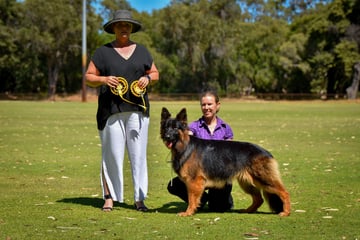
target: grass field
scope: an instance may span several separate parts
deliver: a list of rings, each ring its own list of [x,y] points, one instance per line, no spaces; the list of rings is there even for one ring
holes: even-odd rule
[[[125,166],[125,204],[116,204],[112,213],[103,213],[99,174],[100,164],[100,144],[95,120],[96,102],[52,102],[0,101],[0,239],[199,239],[360,239],[360,103],[348,101],[315,101],[293,102],[240,101],[224,100],[219,115],[232,126],[237,140],[254,142],[270,150],[278,160],[284,183],[291,195],[292,211],[290,217],[282,218],[269,213],[268,205],[263,205],[256,214],[239,214],[235,210],[249,206],[251,199],[241,191],[237,184],[233,185],[234,211],[225,213],[214,213],[204,210],[191,217],[181,218],[175,214],[187,206],[175,197],[167,193],[166,185],[175,174],[171,171],[169,152],[159,138],[159,123],[161,108],[165,105],[174,115],[183,107],[187,107],[189,120],[196,120],[200,115],[200,109],[197,101],[179,102],[152,102],[148,152],[149,182],[149,194],[146,204],[151,209],[147,214],[133,210],[133,194],[128,160]]]

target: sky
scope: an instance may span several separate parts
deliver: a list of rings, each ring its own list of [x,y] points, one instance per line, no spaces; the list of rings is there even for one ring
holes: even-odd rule
[[[135,8],[138,12],[146,11],[150,13],[154,10],[160,9],[166,7],[170,2],[170,0],[129,0],[126,2],[130,3],[131,7]]]

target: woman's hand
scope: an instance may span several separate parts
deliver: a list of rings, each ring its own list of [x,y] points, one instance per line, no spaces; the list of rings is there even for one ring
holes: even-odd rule
[[[146,88],[150,83],[151,80],[146,76],[142,76],[139,80],[138,83],[138,87],[142,89]]]
[[[104,81],[103,79],[104,84],[108,85],[111,88],[116,88],[118,86],[119,82],[117,77],[115,76],[108,76],[104,77]]]

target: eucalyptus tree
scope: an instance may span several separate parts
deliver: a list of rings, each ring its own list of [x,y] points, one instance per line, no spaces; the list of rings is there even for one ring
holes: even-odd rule
[[[19,75],[16,70],[21,66],[24,59],[22,54],[20,54],[23,50],[23,45],[18,44],[17,38],[18,30],[22,27],[21,23],[23,8],[22,10],[22,5],[15,0],[0,0],[0,68],[0,73],[1,79],[0,92],[6,92],[10,93],[17,92],[21,91],[24,86],[19,80]]]
[[[310,93],[311,89],[310,82],[311,82],[310,75],[310,64],[304,60],[305,48],[307,37],[302,33],[290,33],[286,40],[282,43],[280,47],[279,52],[278,72],[277,72],[279,81],[278,86],[283,93]]]
[[[327,5],[321,6],[302,15],[296,18],[292,25],[294,32],[300,32],[306,35],[307,39],[305,46],[305,50],[304,58],[309,64],[311,68],[310,75],[312,92],[325,92],[329,95],[340,94],[344,94],[346,87],[350,85],[351,81],[352,68],[356,62],[360,60],[359,49],[359,44],[352,38],[347,37],[347,33],[351,24],[349,17],[353,12],[354,1],[350,0],[337,0]]]
[[[205,86],[212,85],[225,90],[228,84],[235,79],[235,75],[236,65],[238,64],[237,57],[233,57],[236,50],[236,36],[232,34],[235,26],[234,22],[238,20],[241,16],[239,7],[235,1],[218,0],[214,1],[198,0],[200,1],[174,1],[166,8],[159,13],[159,22],[158,26],[159,32],[156,43],[160,50],[165,55],[172,61],[177,68],[176,80],[177,84],[174,86],[177,91],[194,92],[199,90]]]
[[[279,87],[279,80],[276,69],[279,65],[279,54],[281,46],[286,39],[288,32],[288,26],[284,21],[278,20],[265,16],[258,20],[260,21],[253,23],[244,23],[242,27],[242,33],[240,36],[240,40],[242,43],[241,55],[242,59],[241,69],[242,73],[250,82],[255,91],[260,92],[275,92]]]
[[[207,71],[211,82],[226,94],[239,94],[241,91],[239,84],[240,79],[239,78],[240,58],[239,47],[241,44],[239,35],[242,21],[242,14],[240,6],[238,5],[236,1],[220,0],[215,0],[210,2],[208,15],[212,16],[212,24],[209,28],[208,47],[205,53],[206,58],[205,58],[208,63]]]
[[[112,18],[116,10],[123,9],[132,10],[129,2],[125,0],[101,0],[100,3],[100,5],[98,7],[98,11],[101,15],[104,20],[106,21]]]
[[[31,0],[26,0],[22,2],[24,10],[23,17],[21,23],[22,28],[18,30],[21,42],[26,46],[24,54],[28,56],[32,56],[32,61],[30,67],[28,68],[29,76],[34,76],[33,81],[42,82],[45,76],[47,78],[48,96],[51,100],[54,98],[60,76],[63,81],[63,88],[66,88],[65,83],[75,81],[79,83],[79,88],[81,85],[81,32],[82,27],[81,20],[82,12],[81,1],[61,0],[53,1]],[[88,6],[89,14],[89,23],[92,23],[94,18],[91,10]],[[31,71],[35,74],[30,75]],[[90,1],[88,3],[90,7]]]
[[[246,21],[250,22],[254,22],[258,21],[261,17],[265,16],[270,17],[276,19],[281,19],[291,23],[294,17],[298,16],[309,10],[318,8],[319,6],[326,5],[332,2],[333,0],[279,0],[239,0],[237,1],[244,11],[244,15],[246,16]]]
[[[203,72],[203,56],[206,46],[206,41],[203,36],[207,26],[206,18],[204,18],[204,13],[199,9],[198,5],[191,5],[180,3],[176,3],[167,8],[164,9],[161,15],[159,30],[162,38],[157,38],[160,51],[176,64],[178,74],[175,74],[180,78],[175,80],[176,84],[174,87],[174,91],[187,92],[194,91],[199,81],[197,74]]]

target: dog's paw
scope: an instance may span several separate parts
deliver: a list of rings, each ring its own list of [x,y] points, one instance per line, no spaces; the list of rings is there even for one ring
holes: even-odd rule
[[[281,217],[285,217],[290,215],[290,212],[280,212],[278,215]]]
[[[187,212],[181,212],[176,215],[183,217],[184,217],[193,215],[194,214],[189,212],[185,211]]]

